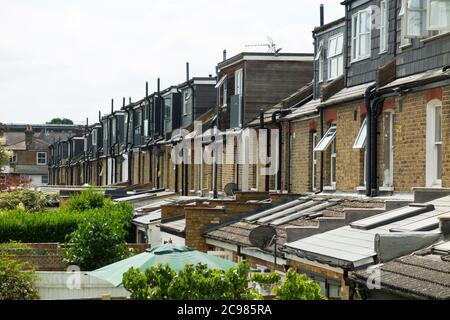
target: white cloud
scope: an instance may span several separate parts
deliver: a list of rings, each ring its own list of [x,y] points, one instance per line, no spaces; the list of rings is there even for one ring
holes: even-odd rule
[[[108,113],[111,98],[116,98],[117,106],[121,105],[123,96],[140,99],[145,93],[145,81],[149,80],[152,91],[156,86],[156,77],[161,77],[163,87],[185,81],[185,61],[191,62],[191,76],[206,76],[214,73],[216,64],[222,59],[222,50],[226,48],[229,56],[256,48],[245,48],[246,44],[266,42],[266,35],[271,35],[284,52],[313,52],[311,31],[319,22],[319,2],[312,0],[283,0],[279,1],[257,0],[238,1],[184,0],[133,0],[127,1],[107,0],[39,0],[3,1],[0,16],[0,122],[40,123],[55,117],[68,117],[83,124],[87,116],[95,122],[99,109]],[[339,18],[345,13],[338,0],[324,0],[327,22]]]

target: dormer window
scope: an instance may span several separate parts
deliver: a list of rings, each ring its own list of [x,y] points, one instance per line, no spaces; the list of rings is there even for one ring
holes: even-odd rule
[[[343,74],[343,33],[333,37],[329,39],[328,46],[328,80],[334,79]]]
[[[369,58],[371,55],[371,10],[372,9],[368,8],[360,11],[353,15],[352,20],[352,61],[354,62],[365,59]]]
[[[400,16],[404,21],[405,32],[404,37],[407,38],[423,38],[450,31],[450,0],[403,0]]]

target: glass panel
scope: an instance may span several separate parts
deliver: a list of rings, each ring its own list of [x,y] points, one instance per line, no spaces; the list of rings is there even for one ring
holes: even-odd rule
[[[325,151],[329,146],[334,139],[336,134],[336,126],[332,126],[320,141],[314,151]]]
[[[450,30],[450,1],[446,0],[430,0],[429,13],[429,30]]]
[[[435,112],[435,142],[441,142],[442,140],[442,107],[436,107]]]
[[[362,124],[360,128],[360,130],[354,144],[353,148],[356,149],[360,149],[364,148],[366,144],[367,132],[367,119],[365,119]]]
[[[392,116],[389,112],[384,115],[384,132],[383,136],[384,150],[384,172],[383,170],[384,178],[384,186],[388,187],[392,186],[391,175],[391,163],[392,141],[392,133],[391,128]]]
[[[340,286],[331,284],[330,283],[329,288],[328,297],[331,298],[339,298],[340,296]]]
[[[442,178],[442,146],[443,145],[440,144],[436,145],[436,178],[437,180],[441,180]]]

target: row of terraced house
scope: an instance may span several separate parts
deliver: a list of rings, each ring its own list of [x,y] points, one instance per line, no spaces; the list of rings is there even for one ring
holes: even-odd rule
[[[323,295],[331,299],[374,298],[415,298],[450,299],[448,278],[450,191],[450,132],[446,124],[450,114],[450,0],[347,0],[341,3],[345,10],[344,18],[324,24],[322,9],[320,23],[312,32],[314,45],[313,54],[281,53],[240,53],[217,63],[217,75],[203,78],[190,78],[188,64],[186,82],[161,90],[158,82],[156,93],[149,93],[148,88],[143,99],[137,102],[124,100],[120,109],[112,109],[110,114],[99,118],[99,123],[86,127],[85,134],[52,144],[49,151],[49,181],[55,185],[79,185],[114,186],[128,190],[166,190],[182,196],[197,196],[181,203],[165,203],[147,216],[140,217],[184,244],[237,261],[244,258],[257,266],[281,272],[291,266],[320,283]],[[382,275],[378,284],[382,290],[375,290],[365,282],[374,277],[367,267],[375,267]],[[272,229],[275,234],[271,241],[260,247],[257,240]],[[197,149],[202,157],[212,151],[213,162],[194,162]],[[270,161],[253,163],[249,160],[254,149]],[[172,153],[182,156],[183,163],[173,162]],[[142,239],[153,238],[148,227]],[[258,143],[250,138],[255,131]],[[222,143],[228,148],[215,148]],[[217,161],[228,157],[233,161]],[[202,122],[201,130],[194,124]],[[260,141],[267,142],[262,149]]]
[[[450,183],[446,120],[449,114],[449,65],[448,11],[439,10],[442,1],[434,1],[419,14],[421,21],[407,19],[418,11],[410,1],[344,1],[346,17],[316,28],[313,32],[314,54],[282,54],[242,53],[218,63],[216,77],[189,77],[188,67],[186,82],[163,89],[149,94],[148,87],[144,98],[136,102],[124,101],[122,108],[111,107],[111,113],[100,117],[98,123],[86,127],[86,133],[51,145],[49,159],[50,183],[57,185],[124,185],[171,189],[182,194],[203,194],[216,191],[220,194],[228,183],[234,183],[238,190],[265,190],[297,192],[326,191],[364,192],[370,195],[397,192],[410,192],[413,187],[448,187]],[[171,136],[174,130],[180,128],[192,132],[195,119],[203,122],[203,132],[215,126],[222,131],[233,129],[227,136],[240,136],[246,127],[282,129],[279,141],[278,171],[271,177],[259,176],[257,165],[224,164],[215,166],[175,165],[170,161],[170,151],[180,140]],[[195,133],[187,138],[194,140]]]

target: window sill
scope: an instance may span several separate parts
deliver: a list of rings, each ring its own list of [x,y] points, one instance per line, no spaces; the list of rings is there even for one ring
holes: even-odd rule
[[[352,59],[350,63],[352,64],[364,61],[365,60],[370,59],[371,55],[370,55],[368,56],[367,56],[359,58],[353,60]]]
[[[359,186],[361,187],[357,187],[356,190],[357,191],[359,192],[366,191],[366,187],[364,186]]]
[[[336,186],[326,186],[322,189],[325,191],[336,191]]]
[[[384,187],[379,187],[379,191],[388,192],[392,192],[394,191],[394,187],[390,187],[382,186]]]
[[[399,47],[399,49],[404,50],[409,48],[412,47],[412,40],[411,42],[403,44],[402,43]]]
[[[422,44],[423,43],[427,43],[440,39],[445,38],[450,36],[450,31],[437,35],[433,36],[420,40]]]

